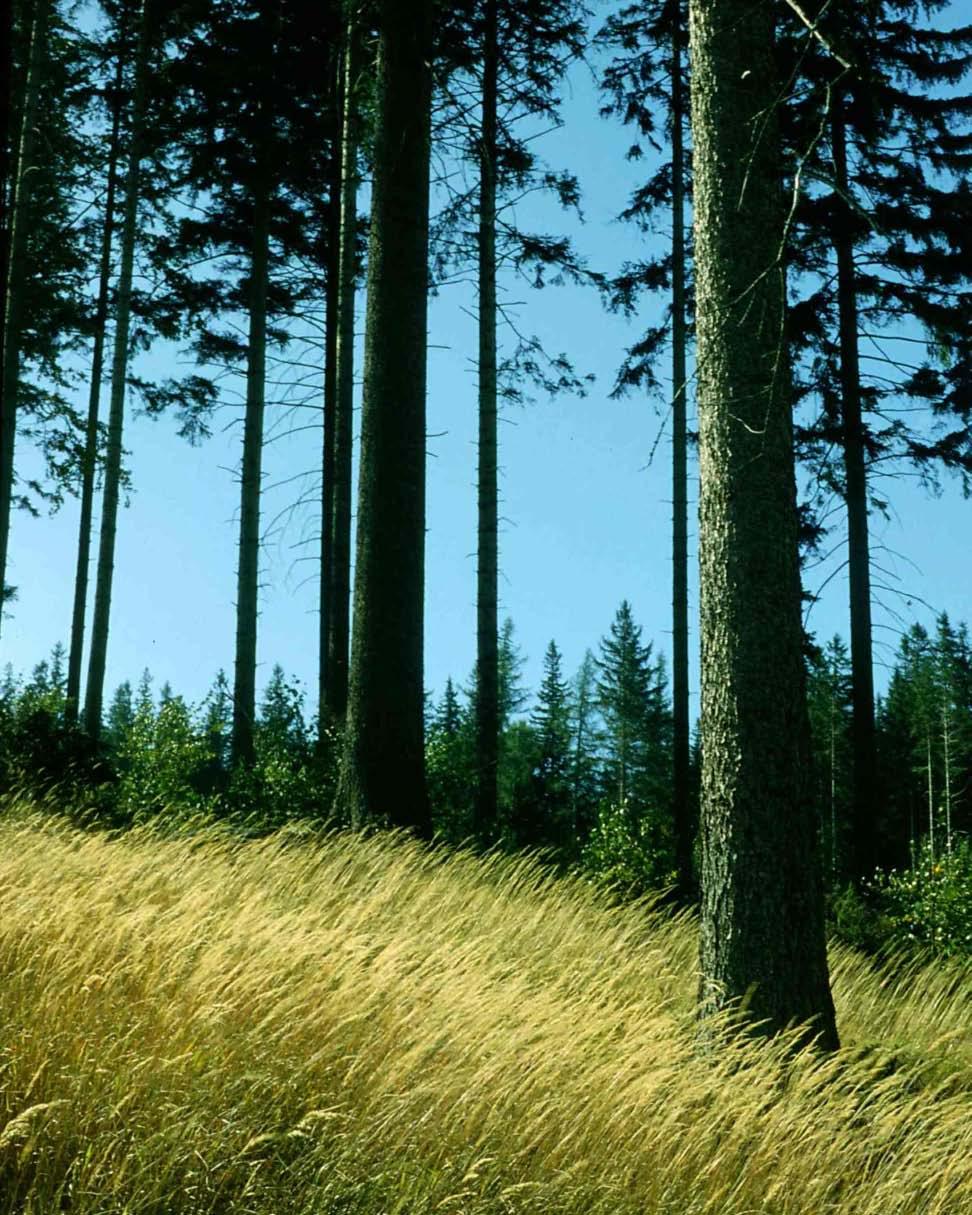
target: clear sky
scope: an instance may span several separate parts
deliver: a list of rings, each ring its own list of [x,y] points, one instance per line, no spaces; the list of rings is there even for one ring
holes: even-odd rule
[[[507,299],[522,301],[518,324],[598,377],[585,398],[542,399],[507,412],[501,427],[501,612],[512,617],[527,661],[526,681],[535,690],[546,643],[555,638],[571,673],[607,630],[621,598],[629,598],[646,637],[670,653],[670,457],[664,402],[636,395],[617,402],[608,397],[623,349],[662,305],[649,303],[633,325],[605,313],[594,292],[552,286],[538,292],[508,277],[503,286]],[[216,420],[214,438],[195,449],[177,438],[172,421],[131,420],[126,436],[134,487],[131,506],[120,515],[107,682],[109,693],[125,677],[135,681],[144,667],[193,702],[202,698],[219,668],[232,672],[240,411],[231,401]],[[455,287],[433,299],[430,311],[426,654],[427,686],[438,695],[450,674],[465,683],[473,664],[475,647],[476,336],[468,287]],[[276,405],[268,425],[280,434],[267,448],[259,660],[263,679],[277,662],[307,688],[309,709],[315,708],[317,656],[316,482],[321,443],[319,414],[306,409],[291,419]],[[942,608],[956,620],[969,618],[972,572],[963,557],[972,509],[953,486],[933,501],[908,477],[887,486],[893,517],[872,519],[879,590],[875,613],[878,663],[890,661],[903,617],[929,623]],[[571,74],[564,128],[544,138],[543,151],[550,164],[569,168],[580,177],[586,223],[580,227],[550,206],[526,205],[520,218],[552,233],[569,230],[592,267],[610,272],[642,249],[643,236],[613,219],[648,168],[624,161],[631,133],[597,115],[598,99],[586,67]],[[68,636],[77,531],[77,502],[70,499],[56,517],[14,519],[8,579],[20,588],[0,641],[0,662],[24,672]],[[829,562],[806,573],[808,590],[828,584],[808,623],[821,640],[846,629],[846,588],[840,547]],[[170,373],[168,352],[150,357],[139,370]],[[17,466],[26,471],[31,456],[21,447]],[[692,608],[696,605],[693,551]]]

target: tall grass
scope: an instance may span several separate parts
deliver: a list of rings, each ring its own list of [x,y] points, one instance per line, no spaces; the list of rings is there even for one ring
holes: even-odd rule
[[[9,817],[0,826],[0,1212],[307,1213],[472,1215],[523,1211],[593,1213],[961,1215],[972,1207],[972,978],[954,969],[872,965],[844,950],[831,959],[845,1049],[832,1058],[734,1039],[702,1053],[693,1034],[695,943],[692,925],[642,907],[617,907],[579,883],[549,879],[529,861],[432,854],[405,840],[340,836],[313,843],[292,832],[248,844],[216,835],[163,840],[145,831],[117,839]]]

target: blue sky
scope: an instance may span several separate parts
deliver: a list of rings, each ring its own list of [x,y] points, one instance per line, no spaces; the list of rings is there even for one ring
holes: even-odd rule
[[[539,291],[507,278],[506,298],[523,302],[517,323],[597,377],[586,398],[542,399],[507,412],[501,426],[501,612],[512,616],[526,660],[526,682],[536,688],[545,644],[554,637],[571,673],[604,633],[623,597],[659,651],[670,652],[670,448],[664,427],[665,403],[636,395],[617,402],[608,397],[623,349],[662,305],[648,303],[636,323],[606,314],[593,291],[552,287]],[[219,668],[232,671],[240,410],[230,401],[215,421],[213,439],[194,449],[176,437],[172,421],[130,420],[126,436],[134,487],[131,507],[120,514],[107,689],[147,668],[191,701],[201,700]],[[427,686],[438,694],[450,674],[464,683],[473,665],[475,644],[475,330],[468,287],[444,289],[430,307],[426,654]],[[306,685],[311,710],[317,697],[316,511],[312,501],[287,508],[312,492],[320,448],[319,415],[302,411],[291,436],[283,407],[274,405],[270,423],[280,435],[267,448],[259,660],[263,679],[277,662]],[[894,512],[889,520],[873,517],[877,581],[887,583],[875,606],[877,661],[889,663],[903,618],[931,623],[934,608],[968,620],[972,575],[962,558],[972,509],[953,485],[933,500],[910,477],[886,487]],[[580,178],[586,223],[579,227],[550,205],[525,204],[521,220],[553,232],[569,229],[593,268],[611,271],[642,248],[643,236],[613,219],[648,168],[623,160],[632,138],[616,122],[600,120],[588,69],[573,71],[563,129],[544,138],[543,151],[550,164],[571,168]],[[0,642],[0,662],[25,671],[68,637],[78,506],[71,499],[54,518],[16,517],[10,543],[10,579],[20,590]],[[805,576],[811,591],[830,579],[808,622],[821,640],[847,629],[843,550]],[[140,371],[171,372],[172,351],[151,355]],[[19,467],[29,468],[30,453],[20,448]],[[689,589],[695,609],[694,560]]]

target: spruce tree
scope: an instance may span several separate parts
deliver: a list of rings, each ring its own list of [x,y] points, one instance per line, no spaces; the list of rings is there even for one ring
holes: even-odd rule
[[[812,353],[801,390],[818,394],[821,415],[807,430],[820,483],[843,494],[847,513],[851,660],[853,672],[853,821],[850,872],[860,881],[874,869],[879,809],[877,797],[869,516],[879,462],[905,458],[933,481],[939,467],[950,467],[967,477],[972,468],[967,422],[972,376],[970,251],[966,235],[972,204],[965,177],[972,150],[970,98],[959,91],[970,66],[971,28],[944,30],[933,18],[945,5],[879,0],[867,5],[842,3],[822,8],[813,33],[799,26],[795,59],[803,79],[800,104],[791,107],[792,156],[801,162],[804,177],[815,184],[798,202],[794,257],[807,282],[793,332],[798,345]],[[918,426],[904,421],[919,401],[929,410]],[[828,467],[835,440],[842,460],[839,471]],[[908,352],[897,358],[891,351],[902,334]],[[948,347],[950,367],[942,368],[937,354]]]
[[[691,805],[690,754],[688,566],[688,354],[690,282],[686,215],[689,173],[687,63],[687,7],[683,0],[651,0],[627,6],[609,18],[597,40],[615,52],[600,81],[607,98],[601,114],[617,116],[657,149],[658,114],[662,115],[671,150],[649,180],[636,190],[621,217],[650,232],[660,208],[670,209],[671,243],[667,256],[627,262],[610,284],[610,305],[631,316],[642,293],[663,288],[671,294],[665,321],[649,329],[627,353],[615,383],[615,395],[637,388],[660,389],[655,366],[670,335],[671,347],[672,523],[672,602],[673,624],[672,694],[672,807],[676,844],[676,864],[680,897],[687,901],[694,891],[693,854],[694,823]],[[644,153],[639,142],[629,149],[628,159],[639,160]]]
[[[744,1002],[751,1025],[761,1033],[776,1033],[794,1022],[809,1024],[809,1033],[823,1046],[837,1046],[837,1033],[828,977],[816,822],[813,810],[802,641],[793,445],[785,336],[784,205],[777,111],[780,95],[774,66],[774,9],[733,0],[696,0],[690,15],[698,400],[700,439],[700,565],[702,669],[702,869],[700,1013],[704,1016]]]
[[[337,799],[338,811],[358,826],[384,820],[427,834],[431,828],[424,769],[423,666],[426,342],[431,91],[431,5],[428,0],[407,8],[391,0],[382,0],[378,7],[379,36],[376,87],[376,127],[368,267],[364,381],[354,597],[354,617],[347,721]]]

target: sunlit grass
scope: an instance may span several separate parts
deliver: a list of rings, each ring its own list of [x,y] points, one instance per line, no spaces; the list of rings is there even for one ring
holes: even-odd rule
[[[693,925],[643,907],[617,907],[579,883],[550,879],[528,861],[430,854],[408,841],[343,835],[312,843],[295,832],[248,844],[215,835],[164,840],[143,831],[114,840],[10,814],[0,826],[0,1212],[146,1212],[361,1213],[596,1212],[747,1215],[751,1212],[946,1215],[972,1211],[972,977],[954,969],[872,964],[841,949],[831,959],[845,1050],[830,1059],[741,1041],[700,1053],[694,1034],[695,945]]]

